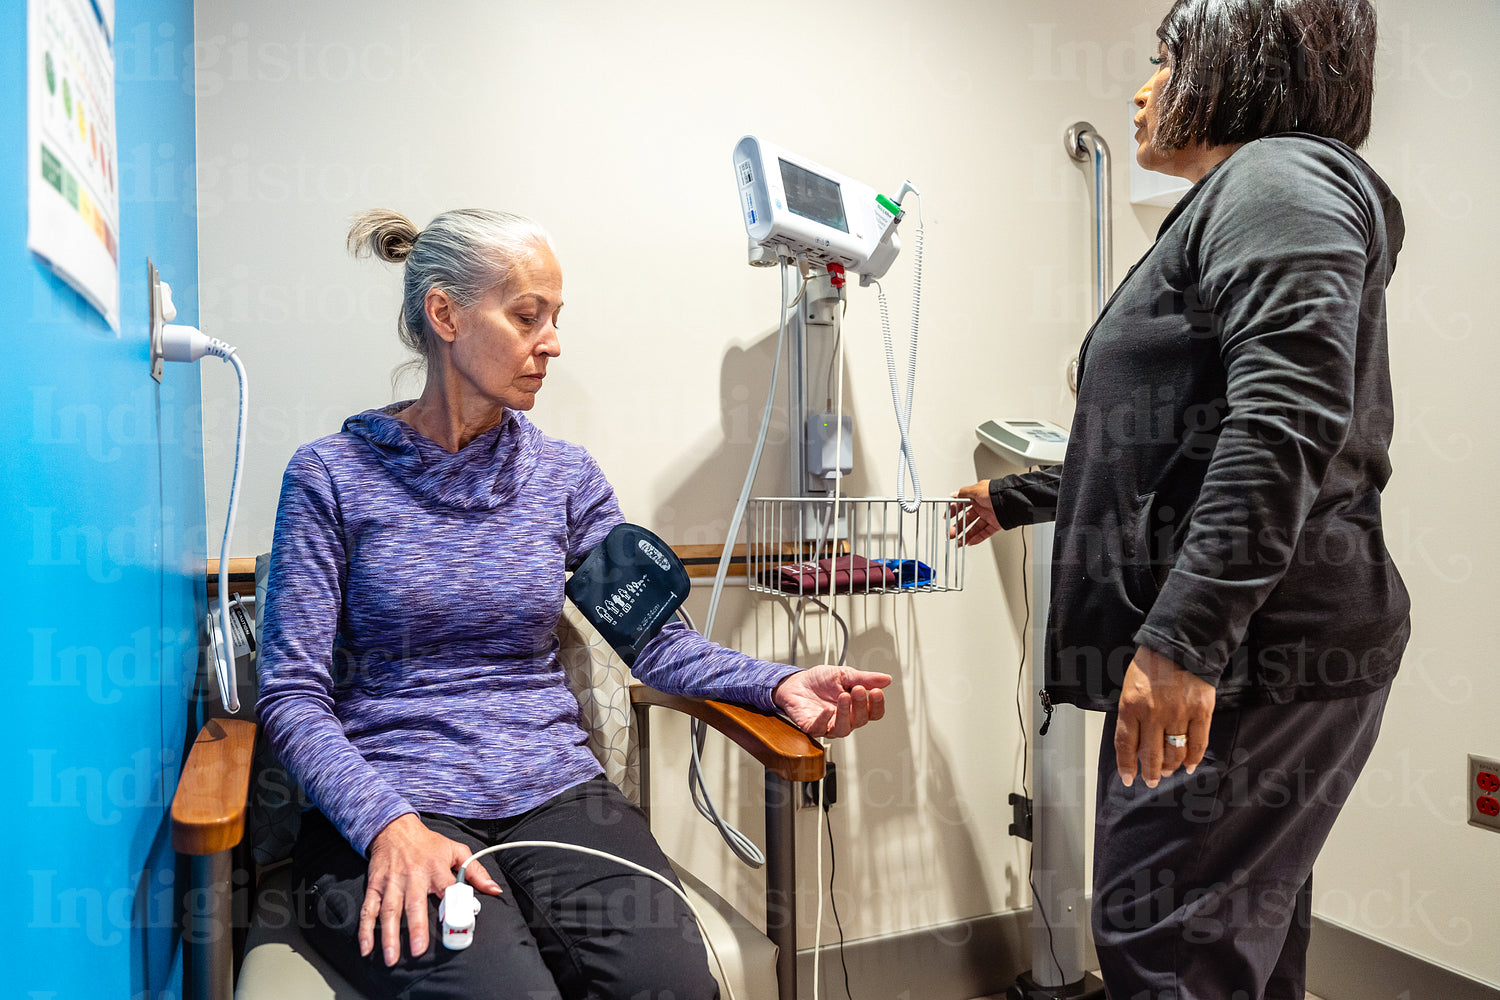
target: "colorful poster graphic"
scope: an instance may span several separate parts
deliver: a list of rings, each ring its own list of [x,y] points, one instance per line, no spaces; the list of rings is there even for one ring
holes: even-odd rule
[[[96,308],[119,334],[118,164],[115,112],[114,64],[104,27],[89,0],[28,0],[28,246]]]

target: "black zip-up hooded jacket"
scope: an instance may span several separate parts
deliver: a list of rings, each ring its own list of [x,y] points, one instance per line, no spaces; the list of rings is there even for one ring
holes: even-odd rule
[[[1394,426],[1384,296],[1405,231],[1398,201],[1357,153],[1336,140],[1282,133],[1245,144],[1197,183],[1165,219],[1154,245],[1127,275],[1084,340],[1076,413],[1063,466],[991,481],[991,499],[1005,528],[1055,517],[1057,524],[1045,661],[1046,687],[1053,701],[1112,710],[1136,646],[1146,646],[1217,686],[1218,705],[1268,704],[1356,696],[1392,680],[1409,634],[1409,599],[1384,543],[1379,496],[1391,473],[1387,452]]]

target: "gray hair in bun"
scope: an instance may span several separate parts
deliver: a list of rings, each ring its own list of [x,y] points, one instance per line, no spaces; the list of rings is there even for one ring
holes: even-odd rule
[[[355,256],[373,255],[385,261],[404,264],[404,291],[397,331],[403,344],[420,356],[420,363],[430,364],[437,356],[436,340],[426,322],[425,301],[429,289],[442,290],[459,306],[468,307],[493,289],[507,284],[516,264],[543,249],[552,250],[551,238],[538,223],[511,213],[477,209],[453,210],[440,214],[420,231],[406,216],[390,210],[374,209],[357,215],[346,239],[348,248]]]

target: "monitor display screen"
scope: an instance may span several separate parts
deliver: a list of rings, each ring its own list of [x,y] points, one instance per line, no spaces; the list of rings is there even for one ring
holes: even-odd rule
[[[780,158],[779,162],[788,208],[796,214],[847,233],[848,229],[838,183]]]

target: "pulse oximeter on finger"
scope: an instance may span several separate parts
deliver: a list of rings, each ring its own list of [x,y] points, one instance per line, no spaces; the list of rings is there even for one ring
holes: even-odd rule
[[[473,886],[463,882],[456,882],[445,890],[439,909],[443,945],[450,950],[464,950],[473,943],[477,912],[481,909],[480,901],[476,898]]]

